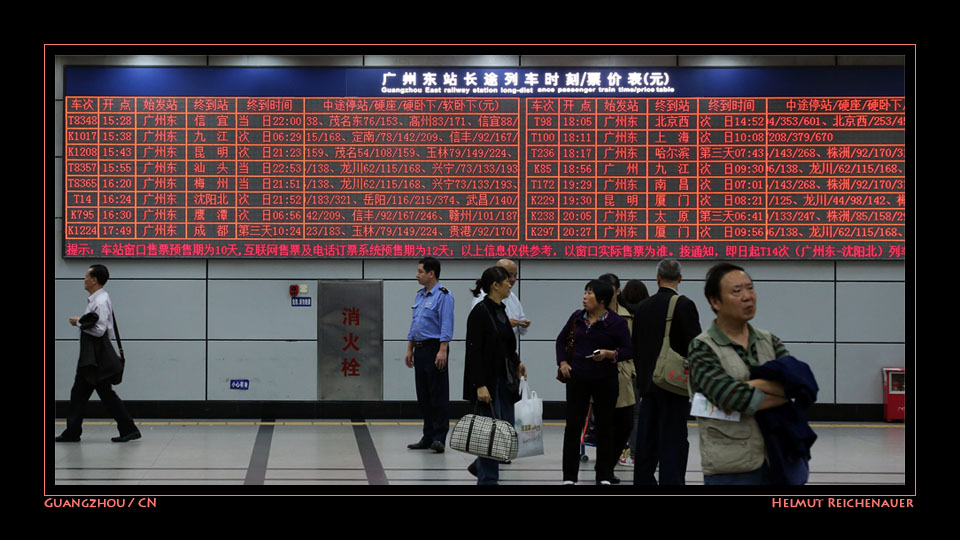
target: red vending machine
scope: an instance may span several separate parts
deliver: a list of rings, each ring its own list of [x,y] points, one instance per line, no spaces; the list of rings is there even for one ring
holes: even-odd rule
[[[889,367],[883,367],[883,392],[884,420],[888,422],[899,420],[903,421],[905,416],[905,372],[904,368]]]

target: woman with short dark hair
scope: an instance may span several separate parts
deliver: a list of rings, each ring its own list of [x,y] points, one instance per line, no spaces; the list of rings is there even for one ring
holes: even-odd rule
[[[583,309],[572,314],[558,336],[556,343],[556,355],[558,367],[558,380],[566,384],[567,409],[563,448],[563,484],[577,484],[580,455],[580,438],[592,397],[596,423],[597,453],[596,484],[611,485],[613,469],[620,451],[614,440],[613,416],[619,392],[617,361],[632,359],[631,339],[626,321],[609,308],[614,294],[614,288],[606,281],[592,280],[585,287],[583,298]]]

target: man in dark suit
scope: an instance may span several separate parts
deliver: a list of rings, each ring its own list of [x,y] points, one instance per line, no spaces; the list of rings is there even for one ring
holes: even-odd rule
[[[654,473],[659,462],[659,484],[664,485],[684,485],[689,446],[686,423],[690,408],[688,398],[662,389],[651,381],[665,333],[667,312],[671,297],[678,295],[682,277],[680,263],[674,259],[664,259],[658,263],[657,274],[658,292],[637,306],[633,326],[633,342],[640,404],[637,423],[634,478],[634,485],[657,485]],[[695,303],[683,295],[677,299],[670,334],[670,347],[682,356],[686,356],[690,341],[702,331]]]

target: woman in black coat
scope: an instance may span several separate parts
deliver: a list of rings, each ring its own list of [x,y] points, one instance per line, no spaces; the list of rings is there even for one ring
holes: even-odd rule
[[[513,376],[517,379],[525,374],[525,366],[521,363],[517,364],[515,335],[508,318],[502,300],[509,296],[511,287],[507,270],[494,266],[485,270],[472,293],[477,297],[481,289],[487,296],[472,309],[467,322],[464,382],[464,399],[474,402],[478,414],[489,416],[493,408],[496,418],[514,423],[514,404],[519,396],[507,387],[507,365],[517,366]],[[478,485],[488,485],[497,484],[499,479],[499,464],[495,459],[477,458],[467,469],[478,478]]]

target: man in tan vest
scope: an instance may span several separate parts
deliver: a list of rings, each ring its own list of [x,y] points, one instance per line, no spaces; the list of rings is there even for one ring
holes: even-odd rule
[[[758,411],[787,403],[783,386],[778,382],[749,378],[750,368],[789,354],[780,339],[765,330],[756,329],[749,324],[757,309],[757,295],[751,278],[741,267],[721,261],[708,271],[705,287],[705,295],[717,317],[709,329],[691,340],[687,359],[691,375],[691,389],[704,395],[711,404],[727,412],[739,412],[738,421],[698,416],[701,460],[705,484],[722,485],[769,484],[763,437],[753,416]]]

